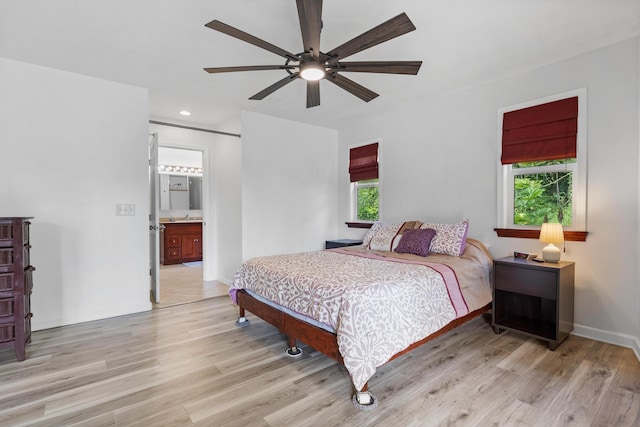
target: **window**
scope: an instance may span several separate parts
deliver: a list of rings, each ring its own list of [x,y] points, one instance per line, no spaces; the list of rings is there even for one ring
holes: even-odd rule
[[[375,221],[379,220],[379,196],[378,179],[359,181],[352,183],[352,209],[356,215],[352,215],[352,219],[356,221]]]
[[[573,176],[577,166],[575,158],[561,160],[517,163],[512,165],[509,171],[509,189],[513,188],[512,199],[509,204],[513,206],[509,213],[509,223],[514,225],[533,226],[540,226],[544,222],[559,222],[565,227],[571,227],[573,223]]]
[[[350,149],[350,154],[349,169],[351,185],[351,220],[356,221],[377,221],[379,218],[379,196],[378,151],[378,143],[374,143]]]
[[[498,227],[509,229],[538,229],[544,221],[560,222],[566,230],[586,230],[586,119],[586,89],[582,89],[557,96],[503,109],[498,112],[500,135],[501,163],[499,172],[498,195]]]

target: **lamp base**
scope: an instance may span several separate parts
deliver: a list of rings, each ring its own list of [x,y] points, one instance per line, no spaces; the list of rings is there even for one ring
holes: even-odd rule
[[[561,250],[552,243],[551,243],[543,248],[542,255],[543,259],[547,262],[554,263],[558,263],[561,257]]]

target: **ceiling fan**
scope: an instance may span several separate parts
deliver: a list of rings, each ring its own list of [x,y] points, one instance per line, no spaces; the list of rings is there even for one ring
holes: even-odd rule
[[[320,37],[322,26],[322,0],[296,0],[303,43],[303,52],[295,54],[281,48],[217,20],[206,23],[207,27],[244,41],[269,51],[285,58],[285,63],[281,65],[267,65],[203,68],[210,73],[219,73],[243,71],[274,70],[281,69],[287,71],[287,76],[249,98],[253,100],[260,100],[286,85],[299,78],[306,80],[307,88],[307,108],[320,105],[319,81],[325,79],[368,103],[379,95],[338,73],[353,72],[403,74],[416,75],[423,61],[382,61],[344,62],[344,58],[412,31],[416,29],[405,12],[385,22],[325,53],[320,51]]]

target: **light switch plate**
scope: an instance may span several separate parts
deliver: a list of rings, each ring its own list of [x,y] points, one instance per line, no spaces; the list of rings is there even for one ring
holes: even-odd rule
[[[120,204],[116,204],[116,215],[119,216],[135,216],[135,204],[122,204],[118,203]]]

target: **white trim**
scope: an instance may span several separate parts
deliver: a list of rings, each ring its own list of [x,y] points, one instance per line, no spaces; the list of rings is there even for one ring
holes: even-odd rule
[[[640,362],[640,339],[630,335],[607,331],[586,326],[577,324],[574,324],[574,331],[570,334],[599,341],[632,349],[634,352],[636,357]]]
[[[640,233],[637,233],[636,238],[636,268],[635,273],[636,283],[635,287],[637,291],[636,300],[636,308],[635,312],[637,313],[635,345],[634,350],[637,356],[640,361],[640,286],[638,286],[640,283]],[[638,80],[639,89],[638,92],[638,145],[640,148],[640,74]],[[637,196],[638,210],[637,223],[640,224],[640,186],[639,184]],[[638,170],[640,170],[640,154],[638,160]],[[640,46],[639,49],[639,61],[638,65],[640,68]],[[637,176],[638,182],[640,185],[640,175]]]
[[[577,143],[578,173],[573,177],[577,183],[574,194],[572,225],[566,229],[585,231],[587,223],[586,213],[587,197],[587,88],[583,87],[569,91],[532,100],[517,104],[499,108],[497,112],[497,141],[498,145],[497,168],[497,228],[514,228],[513,222],[509,221],[510,217],[509,213],[511,204],[505,190],[510,182],[510,167],[503,166],[500,161],[502,150],[502,137],[503,117],[505,113],[537,105],[577,96],[578,100],[578,124]]]

